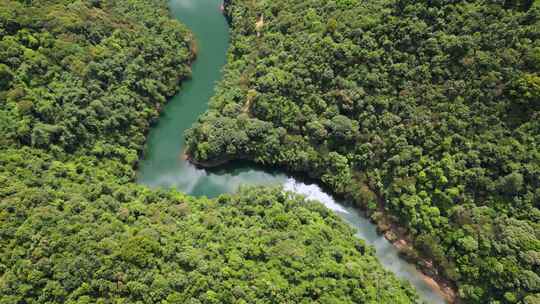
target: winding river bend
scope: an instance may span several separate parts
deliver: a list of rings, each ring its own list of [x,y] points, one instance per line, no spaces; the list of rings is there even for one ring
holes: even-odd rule
[[[180,93],[173,97],[163,109],[159,122],[150,131],[144,158],[139,165],[138,182],[153,187],[174,187],[190,195],[214,197],[222,193],[228,193],[236,191],[240,185],[282,185],[285,189],[306,195],[309,198],[318,200],[341,217],[357,231],[356,235],[376,249],[376,255],[385,268],[393,272],[400,278],[408,281],[416,288],[422,300],[428,303],[445,303],[444,298],[424,281],[424,277],[416,268],[399,257],[396,249],[384,237],[377,234],[375,226],[366,219],[359,215],[358,211],[335,199],[315,184],[307,184],[297,180],[281,172],[263,169],[251,164],[241,163],[231,165],[215,170],[198,169],[180,157],[184,148],[183,132],[190,127],[207,108],[209,99],[214,93],[214,86],[221,77],[221,70],[226,62],[226,54],[229,42],[228,24],[219,9],[221,0],[171,0],[170,6],[172,14],[189,28],[196,36],[198,48],[198,56],[192,67],[192,80],[184,82]]]

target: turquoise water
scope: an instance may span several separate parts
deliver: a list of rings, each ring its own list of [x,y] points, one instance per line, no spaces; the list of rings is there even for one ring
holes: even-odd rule
[[[241,162],[210,171],[196,168],[181,157],[184,146],[183,132],[190,127],[207,108],[209,99],[214,93],[214,86],[221,77],[221,70],[226,62],[226,54],[229,42],[228,24],[219,9],[222,0],[171,0],[170,7],[173,15],[190,28],[196,37],[198,48],[198,57],[192,67],[192,79],[184,83],[179,94],[173,97],[163,109],[159,122],[150,131],[144,157],[139,166],[138,182],[153,187],[173,187],[191,195],[213,197],[223,193],[235,192],[240,185],[282,185],[285,189],[306,195],[309,198],[321,201],[325,206],[334,211],[347,222],[356,229],[358,237],[375,247],[377,256],[385,268],[393,272],[400,278],[408,281],[416,288],[422,299],[428,303],[444,303],[443,298],[422,280],[422,276],[414,267],[399,257],[396,249],[383,237],[377,234],[375,226],[356,211],[326,193],[317,184],[307,184],[276,170],[264,169],[252,164]]]

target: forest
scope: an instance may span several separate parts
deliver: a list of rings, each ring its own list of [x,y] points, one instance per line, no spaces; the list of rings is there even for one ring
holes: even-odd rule
[[[193,38],[188,29],[170,17],[165,0],[0,0],[0,304],[77,303],[356,303],[419,303],[413,288],[382,268],[369,246],[354,236],[353,230],[320,204],[275,188],[267,189],[245,188],[235,194],[225,194],[215,199],[189,197],[175,190],[149,188],[135,183],[136,166],[142,153],[147,132],[156,121],[165,102],[180,89],[181,81],[190,77],[190,65],[195,58]]]
[[[450,280],[457,288],[459,298],[466,303],[540,303],[540,1],[498,1],[324,0],[277,0],[271,1],[229,0],[225,8],[231,27],[231,45],[225,70],[209,109],[186,134],[189,155],[196,164],[207,166],[231,160],[244,159],[309,175],[366,212],[391,239],[403,237],[414,245],[404,255],[433,276]]]

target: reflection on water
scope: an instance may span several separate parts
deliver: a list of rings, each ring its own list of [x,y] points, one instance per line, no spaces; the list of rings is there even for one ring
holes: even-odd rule
[[[266,169],[240,161],[238,165],[229,165],[209,170],[201,169],[188,162],[181,160],[177,160],[181,163],[176,166],[172,166],[173,170],[163,170],[160,175],[152,176],[150,179],[148,175],[139,175],[138,182],[152,187],[175,188],[194,196],[200,196],[215,197],[223,193],[232,193],[237,191],[241,185],[277,186],[282,185],[287,178],[285,174],[272,170]]]
[[[150,131],[144,156],[138,171],[138,182],[153,187],[175,188],[192,195],[214,197],[220,194],[234,192],[242,185],[282,185],[284,189],[304,195],[308,198],[322,202],[325,206],[334,211],[355,229],[357,236],[376,248],[376,255],[385,268],[393,272],[399,277],[410,282],[416,288],[422,299],[428,303],[444,303],[443,299],[424,282],[420,273],[412,266],[399,257],[397,251],[384,237],[377,235],[375,226],[353,209],[336,200],[315,184],[290,177],[278,171],[243,162],[239,162],[211,170],[198,169],[181,158],[184,147],[183,132],[192,125],[207,108],[207,102],[214,93],[214,86],[221,76],[221,68],[225,63],[228,44],[228,28],[225,20],[218,9],[222,0],[171,0],[170,7],[173,15],[185,24],[193,31],[199,46],[198,58],[192,66],[192,80],[183,83],[181,91],[165,105],[159,121]]]

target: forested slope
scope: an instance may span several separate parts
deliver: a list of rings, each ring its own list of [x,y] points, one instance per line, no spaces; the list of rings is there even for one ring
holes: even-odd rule
[[[231,0],[225,9],[232,23],[232,40],[225,75],[207,113],[187,133],[188,153],[195,163],[210,165],[233,159],[249,159],[263,164],[278,165],[293,171],[307,173],[368,211],[383,231],[397,224],[407,229],[394,229],[388,236],[405,234],[413,238],[415,250],[406,253],[414,260],[417,254],[432,259],[438,270],[430,269],[456,283],[461,297],[468,303],[540,303],[540,39],[540,4],[536,1],[428,1],[389,0],[367,1],[339,0],[282,0],[268,1]]]
[[[46,150],[60,158],[68,153],[94,156],[103,159],[119,159],[120,163],[132,166],[137,159],[137,154],[144,142],[144,133],[148,128],[151,121],[157,118],[159,106],[176,91],[179,80],[188,77],[190,73],[189,64],[192,58],[190,51],[191,38],[189,32],[177,22],[167,18],[165,4],[159,1],[63,1],[34,1],[29,7],[17,1],[1,0],[0,5],[0,96],[3,102],[0,112],[1,147],[19,147],[23,145]]]
[[[174,191],[154,191],[131,183],[119,185],[114,178],[103,180],[103,171],[98,169],[80,175],[76,173],[78,163],[63,164],[43,156],[38,160],[30,154],[6,157],[2,153],[0,218],[0,303],[290,303],[416,303],[414,290],[383,270],[373,254],[372,249],[354,237],[352,229],[319,203],[308,202],[277,189],[260,190],[246,189],[235,195],[224,195],[215,200],[191,198]],[[9,171],[25,172],[23,181],[16,181]],[[34,168],[28,168],[29,158],[33,163]]]
[[[69,0],[17,1],[0,0],[0,303],[302,303],[373,303],[377,302],[414,303],[416,296],[411,287],[384,270],[374,257],[371,249],[353,237],[352,230],[319,204],[283,193],[281,189],[245,190],[236,195],[226,195],[214,200],[191,198],[175,191],[152,190],[134,183],[135,166],[144,143],[146,132],[166,99],[177,91],[179,82],[190,75],[189,65],[193,59],[191,35],[185,27],[170,19],[163,0],[73,1]]]

